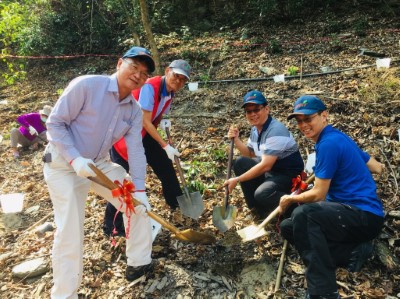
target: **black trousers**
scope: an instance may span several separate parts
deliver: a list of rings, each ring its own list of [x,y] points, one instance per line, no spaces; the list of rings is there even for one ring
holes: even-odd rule
[[[147,133],[143,139],[143,144],[148,165],[152,168],[154,172],[160,181],[162,185],[162,192],[167,204],[172,208],[170,209],[175,209],[179,206],[178,202],[176,198],[183,194],[172,162],[168,157],[164,149]]]
[[[280,225],[282,236],[295,246],[307,268],[306,275],[309,295],[320,295],[334,292],[337,290],[336,279],[336,267],[347,265],[352,251],[359,244],[374,239],[379,233],[383,227],[384,219],[371,213],[363,211],[351,206],[333,202],[322,201],[314,203],[299,205],[293,212],[290,218],[283,220]]]
[[[183,194],[172,162],[168,157],[164,149],[147,133],[143,139],[143,146],[144,146],[147,163],[153,170],[156,175],[161,182],[163,195],[167,203],[172,210],[176,209],[179,205],[176,198]],[[115,212],[117,211],[113,205],[108,203],[106,209],[104,223],[104,230],[106,234],[110,235],[114,225],[114,223],[119,234],[123,234],[124,229],[123,226],[122,214],[118,214],[114,221]],[[112,161],[122,166],[129,173],[129,166],[128,161],[121,157],[113,147],[110,151],[110,156]]]
[[[254,208],[262,215],[269,213],[278,207],[280,199],[284,194],[290,194],[292,183],[292,177],[287,175],[276,173],[270,173],[268,172],[258,177],[248,181],[240,183],[247,204],[250,209]],[[233,169],[236,176],[239,176],[247,171],[254,166],[259,163],[256,159],[245,157],[240,157],[234,161]],[[297,174],[293,176],[294,178]]]

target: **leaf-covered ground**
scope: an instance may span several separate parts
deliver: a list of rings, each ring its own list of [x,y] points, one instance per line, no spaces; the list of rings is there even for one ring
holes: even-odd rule
[[[186,89],[177,94],[172,113],[172,136],[182,154],[181,159],[190,186],[202,190],[206,209],[197,222],[184,217],[177,213],[171,214],[163,201],[160,184],[150,169],[147,184],[148,194],[156,212],[182,229],[190,228],[215,235],[219,242],[213,245],[200,245],[183,243],[172,238],[170,232],[164,229],[154,242],[153,257],[156,263],[155,274],[145,280],[129,283],[124,279],[125,261],[123,237],[118,239],[115,248],[101,230],[106,201],[92,194],[87,198],[85,229],[84,276],[80,291],[82,298],[273,298],[303,298],[305,285],[304,267],[295,250],[289,246],[281,284],[278,292],[274,292],[275,282],[283,241],[279,236],[274,222],[268,227],[269,235],[248,243],[229,242],[230,233],[252,224],[253,218],[245,206],[241,190],[237,187],[229,201],[238,208],[238,216],[233,228],[223,235],[212,225],[212,208],[221,204],[224,197],[222,183],[226,175],[228,141],[225,135],[230,124],[235,123],[239,125],[243,139],[247,139],[248,127],[241,109],[242,96],[250,89],[259,89],[268,96],[273,116],[287,124],[299,142],[304,159],[313,151],[313,145],[299,134],[294,124],[285,121],[295,99],[300,95],[308,93],[315,94],[324,99],[330,111],[329,122],[349,135],[364,149],[386,165],[386,171],[380,176],[375,176],[379,195],[383,202],[387,213],[384,230],[376,242],[379,248],[387,248],[392,261],[383,260],[383,254],[379,250],[360,273],[350,273],[343,269],[338,270],[337,279],[342,298],[395,298],[400,296],[400,273],[396,261],[400,256],[398,247],[400,226],[399,209],[400,148],[399,144],[400,110],[399,21],[370,19],[366,36],[358,36],[350,29],[335,35],[322,35],[330,28],[328,23],[322,21],[294,27],[266,28],[228,32],[224,31],[185,41],[176,36],[158,38],[162,59],[165,64],[183,55],[194,67],[193,80],[200,80],[199,90],[191,92]],[[22,151],[20,160],[13,160],[9,150],[9,131],[18,115],[40,109],[45,104],[54,104],[57,99],[57,90],[63,89],[72,78],[85,73],[112,73],[115,69],[115,58],[81,58],[62,62],[55,60],[29,62],[27,81],[0,89],[0,130],[4,139],[0,144],[0,193],[24,192],[25,196],[24,211],[13,217],[0,213],[0,293],[2,298],[48,298],[52,282],[51,271],[34,278],[13,278],[11,271],[14,265],[42,256],[49,266],[54,230],[40,237],[34,232],[36,224],[53,220],[51,202],[43,179],[41,158],[43,149]],[[362,47],[392,58],[391,69],[378,71],[373,57],[359,55]],[[271,76],[286,73],[294,65],[300,71],[282,83],[274,83]],[[272,53],[271,39],[281,44],[282,53]],[[320,73],[323,66],[330,68],[330,73]],[[352,21],[348,18],[338,21],[344,23]]]

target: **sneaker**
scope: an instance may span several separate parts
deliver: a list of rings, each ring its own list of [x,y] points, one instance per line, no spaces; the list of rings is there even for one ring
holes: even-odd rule
[[[372,256],[373,250],[373,245],[372,241],[368,241],[360,244],[355,247],[351,254],[348,265],[347,266],[347,270],[350,272],[359,272],[361,269],[364,263]]]
[[[126,274],[126,279],[129,281],[133,281],[148,273],[149,273],[153,272],[154,268],[153,263],[151,263],[149,264],[135,267],[133,266],[127,266],[125,276]]]
[[[321,295],[310,295],[307,290],[306,294],[305,299],[339,299],[341,298],[338,292],[338,291],[329,294]]]

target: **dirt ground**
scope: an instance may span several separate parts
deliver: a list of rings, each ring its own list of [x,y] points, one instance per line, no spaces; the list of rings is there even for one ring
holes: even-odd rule
[[[268,235],[248,243],[228,242],[232,233],[253,223],[253,218],[246,207],[239,186],[231,196],[229,201],[239,209],[234,227],[223,235],[212,223],[212,208],[220,205],[224,197],[223,182],[226,175],[228,141],[226,137],[227,128],[233,123],[239,125],[242,139],[246,139],[249,129],[241,109],[242,96],[250,89],[260,89],[268,98],[273,116],[288,125],[299,144],[304,160],[313,150],[313,145],[298,133],[295,124],[285,121],[295,99],[302,94],[314,94],[323,98],[330,112],[329,122],[355,139],[361,147],[386,165],[386,171],[380,176],[374,177],[387,214],[384,230],[375,243],[387,248],[394,261],[399,258],[399,198],[400,152],[398,131],[400,119],[400,46],[398,24],[390,20],[371,21],[372,25],[366,36],[360,37],[350,31],[334,37],[321,36],[316,28],[325,25],[320,23],[301,28],[272,29],[260,32],[260,40],[276,37],[282,42],[283,53],[271,54],[267,45],[263,43],[252,44],[249,40],[240,40],[240,31],[229,36],[220,34],[194,39],[188,42],[166,39],[163,45],[161,57],[165,64],[185,52],[193,54],[188,59],[194,67],[193,81],[200,80],[198,91],[181,90],[174,101],[172,113],[172,136],[182,154],[181,158],[190,186],[201,189],[206,208],[198,222],[169,211],[163,200],[159,181],[149,169],[146,185],[154,211],[181,229],[189,228],[214,235],[218,239],[214,245],[187,244],[173,238],[165,228],[153,243],[153,258],[156,263],[155,274],[145,279],[131,283],[124,279],[125,266],[124,239],[118,238],[115,248],[101,230],[106,201],[92,194],[88,198],[86,209],[84,263],[84,276],[80,291],[81,298],[273,298],[303,298],[305,285],[304,267],[295,250],[288,246],[280,289],[274,292],[276,276],[283,244],[276,227],[277,220],[268,226]],[[3,140],[0,144],[0,193],[24,192],[25,196],[24,211],[14,216],[0,214],[0,293],[2,298],[48,298],[52,282],[50,255],[54,230],[40,236],[34,233],[34,224],[53,221],[51,203],[42,172],[43,146],[38,150],[27,149],[21,152],[20,160],[13,160],[9,150],[9,132],[19,114],[40,110],[44,104],[54,104],[58,97],[57,92],[76,76],[87,73],[113,73],[116,62],[112,59],[81,58],[64,62],[50,61],[30,61],[27,81],[0,89],[0,129]],[[377,252],[360,273],[350,273],[343,269],[337,270],[337,280],[342,298],[400,298],[400,273],[397,265],[389,266]],[[11,271],[16,264],[42,256],[49,270],[34,278],[13,278]],[[359,55],[363,47],[392,58],[391,69],[377,71],[374,57]],[[286,78],[285,83],[274,83],[272,76],[285,73],[292,66],[297,66],[301,71]],[[320,71],[323,66],[330,68],[328,74]],[[206,76],[211,82],[200,81]]]

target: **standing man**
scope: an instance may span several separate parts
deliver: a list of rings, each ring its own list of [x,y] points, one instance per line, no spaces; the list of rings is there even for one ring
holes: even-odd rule
[[[234,144],[239,150],[242,156],[235,161],[233,167],[236,177],[230,179],[224,182],[224,186],[228,186],[229,193],[234,189],[238,182],[240,183],[248,206],[257,216],[262,218],[277,207],[281,196],[290,192],[292,184],[292,179],[297,177],[304,170],[304,164],[299,151],[298,146],[292,135],[284,125],[270,115],[270,110],[267,101],[261,92],[254,90],[249,92],[245,95],[242,107],[248,121],[252,126],[250,136],[246,144],[239,139],[239,130],[233,126],[229,129],[228,137],[234,139]]]
[[[168,114],[171,108],[172,101],[176,93],[183,88],[185,84],[190,78],[191,66],[184,60],[175,60],[166,68],[164,76],[156,76],[148,79],[142,88],[133,90],[132,94],[139,103],[143,112],[143,129],[142,133],[143,141],[147,162],[161,181],[163,194],[165,199],[171,210],[175,210],[178,206],[177,197],[183,194],[175,171],[173,166],[174,156],[180,156],[179,152],[160,136],[157,130],[159,123],[163,130],[172,125],[168,119],[162,119],[164,114]],[[124,230],[120,216],[115,217],[116,210],[112,205],[108,204],[106,209],[104,225],[104,232],[109,235],[115,226],[119,234],[123,234]],[[129,155],[126,149],[126,138],[123,138],[114,145],[111,151],[111,160],[121,165],[128,171],[129,167],[127,162]]]
[[[45,151],[52,156],[44,166],[44,176],[48,187],[54,210],[54,217],[57,228],[54,239],[52,255],[53,277],[54,285],[51,292],[51,298],[78,298],[77,291],[82,280],[85,203],[90,189],[116,206],[120,205],[119,199],[112,197],[111,191],[87,179],[96,175],[87,164],[94,164],[112,180],[117,180],[122,183],[124,179],[131,179],[135,187],[134,197],[144,204],[137,206],[129,221],[125,213],[123,218],[126,225],[130,223],[126,249],[127,262],[126,277],[129,282],[152,270],[151,257],[152,242],[150,222],[145,209],[150,209],[145,190],[146,162],[141,138],[142,122],[142,112],[138,104],[131,95],[131,91],[143,85],[155,68],[152,57],[146,49],[139,47],[132,47],[118,60],[116,73],[110,76],[104,75],[89,75],[78,77],[71,81],[57,102],[47,122],[49,143]],[[120,165],[112,163],[109,159],[109,151],[112,145],[123,136],[127,137],[127,149],[129,153],[130,177]]]
[[[381,173],[384,166],[359,148],[351,138],[329,125],[327,119],[328,113],[323,102],[318,97],[306,95],[297,99],[294,106],[294,113],[290,114],[288,119],[295,118],[299,129],[305,136],[315,142],[316,159],[315,172],[315,182],[312,189],[298,195],[286,195],[281,198],[280,205],[281,212],[285,210],[288,206],[294,203],[303,203],[293,211],[290,218],[284,220],[280,225],[282,236],[295,246],[307,268],[306,277],[308,290],[306,295],[307,299],[340,299],[337,289],[335,271],[337,266],[346,266],[350,272],[358,272],[364,262],[372,252],[372,241],[381,231],[384,221],[384,214],[382,204],[376,193],[376,187],[371,173]]]

